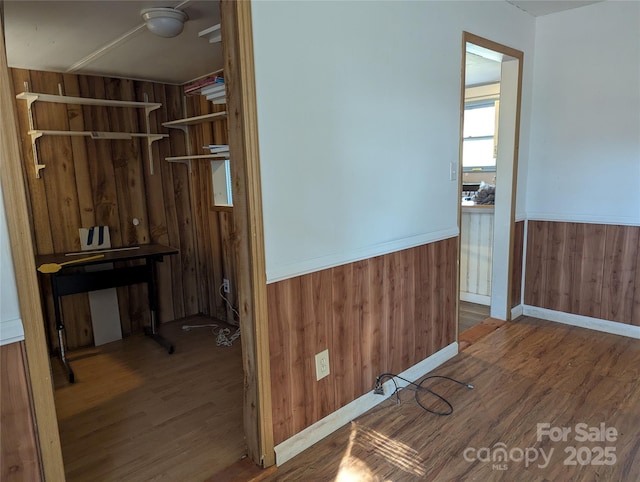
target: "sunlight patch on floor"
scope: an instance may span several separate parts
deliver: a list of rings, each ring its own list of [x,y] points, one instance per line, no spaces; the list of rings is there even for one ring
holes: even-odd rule
[[[422,477],[426,475],[422,460],[417,452],[409,446],[367,427],[359,425],[352,421],[348,447],[341,461],[336,479],[336,482],[362,481],[367,482],[387,482],[375,474],[367,464],[353,455],[354,449],[361,448],[370,454],[374,454],[381,458],[384,462],[412,475]]]
[[[82,399],[83,410],[87,410],[123,395],[144,385],[144,379],[132,368],[118,361],[113,357],[107,354],[91,354],[91,363],[71,363],[76,376],[76,383],[66,385],[55,390],[55,396],[57,400],[78,397]],[[76,414],[72,403],[70,404],[58,404],[58,419],[62,420]],[[109,381],[102,384],[83,384],[83,381],[92,380],[97,378]],[[95,371],[94,366],[100,366],[100,374]]]

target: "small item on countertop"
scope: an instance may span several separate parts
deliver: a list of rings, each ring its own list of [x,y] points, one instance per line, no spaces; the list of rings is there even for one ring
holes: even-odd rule
[[[483,181],[480,184],[480,186],[473,199],[475,204],[480,205],[495,205],[495,185],[488,184]]]

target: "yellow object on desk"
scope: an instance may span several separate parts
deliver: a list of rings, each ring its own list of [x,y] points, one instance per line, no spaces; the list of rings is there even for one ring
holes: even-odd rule
[[[40,273],[50,274],[58,272],[65,265],[83,262],[101,258],[103,258],[105,254],[101,254],[92,256],[73,260],[61,263],[47,263],[40,265],[37,269]]]

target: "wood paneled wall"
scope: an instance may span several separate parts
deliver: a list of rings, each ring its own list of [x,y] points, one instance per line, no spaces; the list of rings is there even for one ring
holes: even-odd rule
[[[528,230],[525,287],[525,303],[534,306],[607,320],[640,326],[640,283],[637,276],[640,271],[640,226],[628,226],[541,221],[529,221]]]
[[[2,372],[0,379],[0,479],[5,482],[17,482],[42,480],[38,448],[31,406],[30,390],[27,377],[24,347],[24,341],[0,346],[0,365]]]
[[[523,266],[525,221],[519,221],[515,223],[513,253],[512,273],[511,296],[511,308],[514,308],[522,303],[522,282]]]
[[[165,157],[186,154],[188,140],[180,130],[163,128],[162,122],[183,118],[185,114],[181,87],[147,82],[16,69],[11,69],[16,93],[24,90],[24,83],[28,82],[30,91],[57,94],[59,83],[65,95],[73,96],[143,101],[146,93],[149,101],[162,103],[162,107],[150,114],[151,132],[167,133],[171,136],[153,144],[155,175],[149,173],[146,140],[94,140],[82,137],[45,136],[37,140],[40,162],[47,165],[37,180],[34,174],[26,101],[16,100],[33,231],[37,254],[80,250],[78,228],[96,225],[109,225],[113,248],[156,242],[179,248],[181,254],[167,258],[158,267],[159,311],[160,321],[168,321],[199,313],[224,316],[227,310],[218,294],[207,287],[217,285],[221,265],[234,265],[221,260],[225,253],[219,248],[221,243],[212,229],[200,230],[203,216],[199,203],[208,188],[209,178],[204,179],[198,167],[190,172],[187,165],[166,163]],[[36,102],[33,106],[35,126],[40,129],[67,130],[145,132],[144,109],[83,106]],[[93,339],[87,294],[63,297],[63,308],[69,348],[92,345]],[[139,331],[149,320],[146,285],[118,288],[119,309],[124,335]],[[52,304],[48,295],[47,312],[52,320]],[[231,229],[219,229],[223,236],[229,236]],[[235,279],[230,271],[224,277]],[[133,224],[133,218],[140,220],[137,226]],[[55,337],[51,337],[52,347],[56,344]],[[48,283],[44,283],[45,292],[49,291]]]
[[[203,301],[202,312],[209,313],[222,319],[234,320],[233,313],[228,305],[220,303],[219,291],[224,278],[229,279],[231,292],[225,295],[233,306],[237,306],[236,264],[232,246],[234,227],[232,210],[214,208],[212,198],[212,179],[211,164],[209,160],[195,160],[191,163],[194,186],[194,209],[199,265],[199,272],[204,282],[199,284],[199,299]],[[205,154],[209,152],[203,150],[203,146],[213,144],[228,144],[227,120],[194,125],[189,127],[191,154]],[[186,97],[186,115],[196,116],[225,110],[226,105],[215,105],[202,96],[197,95]]]
[[[274,440],[278,444],[372,389],[377,375],[386,372],[399,373],[455,341],[457,238],[450,239],[289,279],[268,285],[268,295]],[[316,382],[315,355],[325,349],[329,349],[330,375]]]
[[[465,301],[478,302],[486,299],[486,304],[490,304],[492,274],[494,221],[495,217],[493,208],[475,207],[462,210],[460,234],[461,245],[460,250],[460,291],[461,299]]]

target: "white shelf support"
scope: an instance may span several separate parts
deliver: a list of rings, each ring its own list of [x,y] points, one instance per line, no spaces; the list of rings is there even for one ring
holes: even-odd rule
[[[144,102],[86,98],[30,92],[26,91],[16,95],[16,98],[27,102],[29,129],[28,134],[31,138],[33,156],[36,178],[40,178],[40,171],[45,168],[45,164],[40,164],[39,160],[36,140],[45,135],[62,136],[85,136],[94,139],[117,140],[129,140],[135,137],[147,139],[148,154],[150,174],[154,175],[152,143],[169,136],[165,134],[152,134],[150,128],[150,113],[160,108],[163,104],[148,102],[148,95],[144,94]],[[36,130],[34,124],[32,106],[37,101],[52,103],[98,106],[138,108],[144,108],[146,133],[109,132],[87,131],[72,131]]]
[[[29,127],[30,129],[29,134],[31,138],[32,152],[36,178],[38,179],[41,177],[39,172],[47,166],[39,162],[37,149],[36,140],[43,135],[41,132],[34,131],[34,125],[32,109],[32,105],[37,99],[37,97],[26,97],[27,103],[28,113]]]
[[[215,159],[220,160],[229,159],[229,151],[221,153],[201,155],[191,155],[181,156],[167,157],[166,160],[170,162],[173,162],[185,160],[210,159]]]
[[[213,26],[199,32],[198,37],[204,37],[208,39],[209,43],[216,43],[221,42],[222,38],[221,37],[221,23]]]
[[[186,140],[189,141],[189,126],[226,119],[228,114],[225,110],[220,112],[212,113],[165,122],[162,125],[168,128],[173,128],[181,130],[184,134]],[[194,155],[191,154],[191,143],[187,142],[187,155],[181,156],[165,157],[166,162],[184,162],[189,164],[190,173],[191,171],[191,161],[201,159],[229,159],[229,151],[214,154]]]
[[[192,173],[192,166],[191,159],[176,159],[166,158],[165,160],[170,163],[180,163],[184,164],[188,166],[188,172],[190,176]]]
[[[42,132],[30,130],[29,133],[31,138],[31,142],[32,148],[36,179],[40,179],[40,170],[44,169],[47,166],[44,164],[40,164],[38,158],[38,153],[36,144],[36,140],[44,134]]]

